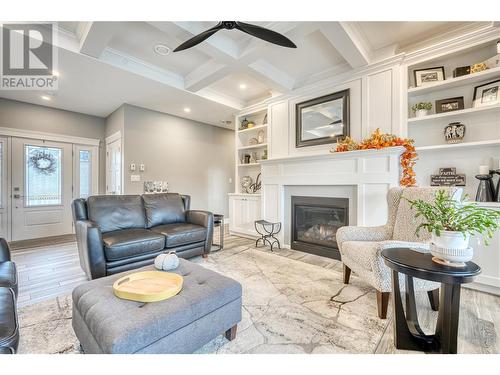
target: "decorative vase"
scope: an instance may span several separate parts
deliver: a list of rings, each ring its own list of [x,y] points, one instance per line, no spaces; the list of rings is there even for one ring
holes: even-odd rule
[[[446,142],[451,144],[464,142],[463,141],[464,137],[466,128],[465,125],[459,122],[452,122],[446,126],[444,130],[444,134]]]
[[[494,201],[494,188],[492,180],[493,179],[492,175],[488,174],[482,174],[474,176],[480,181],[478,187],[475,200],[478,202],[490,202]]]
[[[416,117],[422,117],[427,116],[429,111],[425,109],[418,109],[420,110],[416,110],[415,113]]]
[[[166,271],[176,269],[179,265],[179,259],[175,252],[176,251],[170,251],[170,252],[158,255],[155,259],[154,264],[157,269]]]
[[[500,177],[499,177],[497,181],[497,185],[495,190],[494,188],[494,201],[496,202],[500,202]],[[498,175],[500,176],[500,169],[496,169],[498,170],[493,171],[493,173]]]
[[[463,235],[463,233],[454,231],[442,231],[439,237],[433,233],[431,239],[430,251],[433,256],[433,261],[440,264],[459,267],[464,265],[473,258],[473,249],[469,246],[470,234]]]

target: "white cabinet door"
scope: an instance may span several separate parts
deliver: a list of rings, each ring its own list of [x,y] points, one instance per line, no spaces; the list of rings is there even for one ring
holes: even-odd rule
[[[260,205],[260,197],[256,196],[255,197],[249,196],[230,196],[229,200],[230,204],[230,232],[237,235],[252,236],[257,236],[254,225],[255,221],[260,219],[261,208]]]

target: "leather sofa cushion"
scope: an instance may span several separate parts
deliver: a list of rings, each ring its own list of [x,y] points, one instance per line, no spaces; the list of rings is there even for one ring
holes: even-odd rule
[[[126,229],[121,231],[108,232],[102,235],[102,237],[104,244],[104,249],[107,260],[111,261],[128,258],[143,254],[161,250],[165,248],[165,238],[162,234],[146,229]]]
[[[12,288],[17,295],[18,284],[15,263],[11,261],[4,262],[0,262],[0,287]]]
[[[170,248],[192,243],[204,241],[206,240],[207,232],[206,228],[198,225],[187,223],[175,223],[171,224],[162,225],[151,228],[151,230],[155,232],[160,233],[166,237],[166,247]]]
[[[158,194],[146,194],[142,196],[144,203],[147,221],[147,227],[149,228],[160,225],[174,223],[185,222],[185,214],[184,203],[180,195],[175,193],[162,193]]]
[[[0,287],[0,347],[8,347],[17,350],[19,335],[19,330],[16,312],[16,305],[14,293],[12,289],[3,287]]]
[[[92,196],[88,198],[87,203],[89,219],[99,225],[102,233],[124,229],[139,228],[146,228],[146,218],[142,198],[138,195],[103,195],[101,196]]]

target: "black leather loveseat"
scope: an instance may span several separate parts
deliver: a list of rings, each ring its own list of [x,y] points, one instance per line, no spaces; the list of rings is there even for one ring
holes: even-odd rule
[[[112,195],[92,196],[87,199],[74,199],[72,207],[80,259],[80,263],[90,280],[151,264],[156,256],[162,252],[175,250],[180,258],[188,258],[200,255],[206,256],[210,252],[213,234],[213,214],[206,211],[190,210],[190,196],[171,193],[134,195]]]
[[[15,264],[11,261],[9,245],[5,239],[0,238],[0,354],[11,354],[15,353],[18,347],[19,339],[19,327],[17,315],[16,302],[18,287],[18,282]]]

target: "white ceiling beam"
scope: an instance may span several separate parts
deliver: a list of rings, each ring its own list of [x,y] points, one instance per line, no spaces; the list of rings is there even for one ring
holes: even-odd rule
[[[184,79],[185,83],[185,89],[190,91],[195,92],[218,81],[226,76],[231,73],[231,68],[229,65],[221,64],[212,59],[198,67],[187,75],[186,75]]]
[[[369,64],[370,63],[372,51],[364,37],[355,23],[351,22],[326,22],[322,24],[320,29],[323,34],[331,44],[353,68],[361,67]]]
[[[80,41],[80,53],[82,53],[97,58],[99,58],[102,53],[107,46],[110,40],[117,29],[117,22],[86,22],[81,31],[82,35]]]
[[[260,59],[248,65],[249,70],[246,72],[256,79],[266,84],[272,88],[284,93],[292,90],[294,86],[295,80],[284,72],[274,66],[266,61],[267,60]]]

